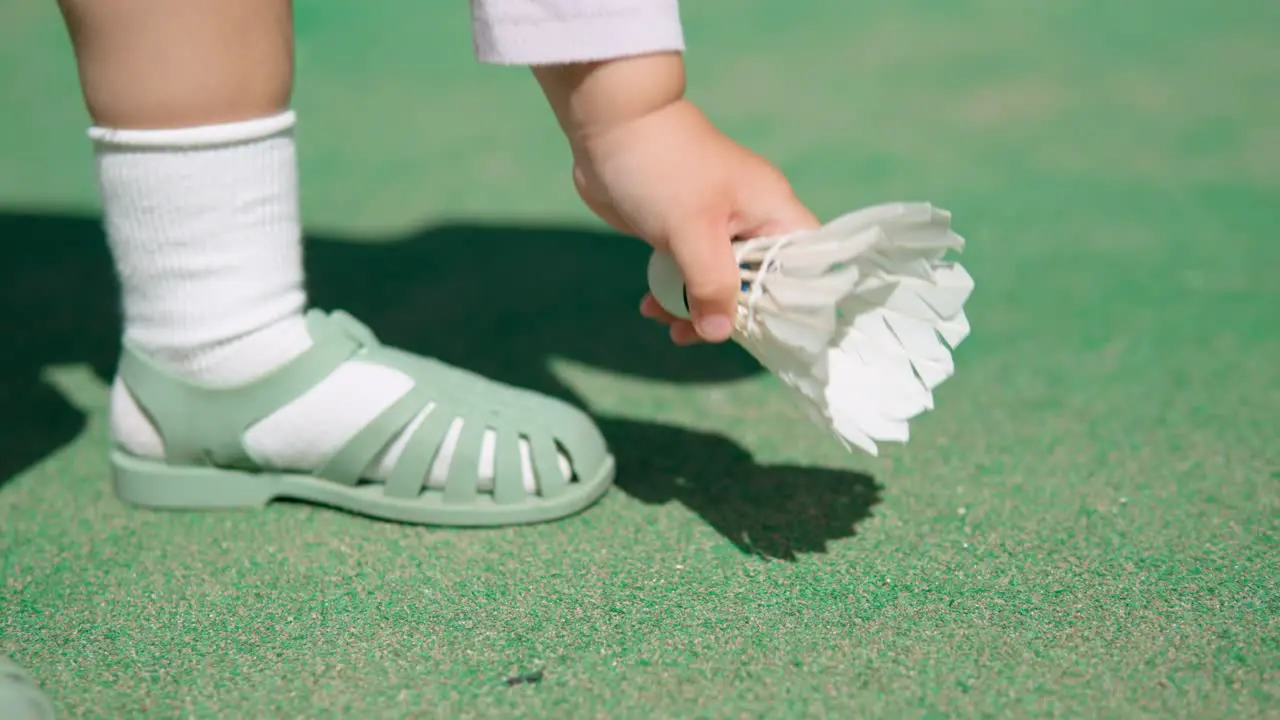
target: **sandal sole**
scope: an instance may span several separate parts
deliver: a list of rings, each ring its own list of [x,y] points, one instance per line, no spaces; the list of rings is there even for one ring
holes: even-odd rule
[[[570,484],[564,493],[555,498],[527,497],[519,503],[499,504],[490,497],[480,496],[469,502],[445,502],[442,491],[428,490],[414,500],[384,496],[384,485],[371,483],[353,487],[299,473],[253,473],[213,468],[172,466],[113,450],[110,456],[116,497],[134,506],[165,510],[219,510],[243,508],[263,508],[275,499],[299,500],[379,519],[411,524],[462,527],[488,527],[531,524],[558,520],[585,510],[601,498],[613,484],[616,470],[615,458],[609,454],[590,480]]]

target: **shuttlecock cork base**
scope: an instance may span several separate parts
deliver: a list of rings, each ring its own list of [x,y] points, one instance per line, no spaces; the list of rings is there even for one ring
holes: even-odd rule
[[[651,256],[647,270],[647,279],[651,291],[660,306],[674,316],[687,319],[691,316],[686,289],[682,275],[672,254],[656,251]],[[743,293],[749,292],[750,286],[748,280],[743,280],[741,289]],[[750,270],[748,263],[739,263],[740,270]]]
[[[656,251],[651,256],[647,270],[647,278],[651,293],[661,307],[674,316],[686,319],[690,317],[687,295],[682,275],[671,253]]]
[[[965,240],[951,230],[951,214],[928,203],[887,203],[850,212],[816,229],[734,243],[742,279],[733,339],[803,398],[812,415],[846,444],[876,455],[878,442],[907,442],[909,420],[934,407],[933,390],[955,372],[952,351],[968,336],[970,328],[963,308],[975,285],[966,270],[945,254],[963,249]],[[647,270],[650,289],[658,303],[673,316],[688,318],[689,312],[683,280],[671,254],[654,252]]]

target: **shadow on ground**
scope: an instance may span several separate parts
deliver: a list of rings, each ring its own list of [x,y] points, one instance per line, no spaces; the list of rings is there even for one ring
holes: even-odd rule
[[[549,370],[552,357],[566,358],[612,372],[678,382],[723,381],[761,372],[752,360],[733,346],[674,349],[662,331],[637,315],[646,252],[641,244],[618,236],[570,228],[465,225],[432,226],[398,242],[355,243],[334,238],[308,237],[307,261],[312,299],[318,307],[347,309],[370,325],[386,342],[437,357],[498,379],[584,404]],[[105,382],[113,374],[119,324],[115,281],[97,217],[0,213],[0,335],[7,347],[0,348],[0,485],[77,436],[86,419],[39,376],[49,364],[88,363]],[[875,480],[855,473],[789,466],[760,466],[737,444],[721,436],[616,418],[597,417],[619,460],[618,488],[646,503],[682,502],[745,552],[783,559],[824,551],[829,540],[851,536],[879,498]]]

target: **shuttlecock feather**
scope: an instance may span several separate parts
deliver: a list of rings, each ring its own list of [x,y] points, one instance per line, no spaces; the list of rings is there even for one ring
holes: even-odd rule
[[[887,203],[850,212],[816,229],[734,243],[743,281],[732,338],[801,397],[815,419],[831,429],[848,446],[856,446],[875,456],[878,442],[907,442],[910,420],[934,407],[933,390],[956,372],[951,353],[971,332],[963,307],[975,287],[965,268],[946,256],[949,251],[963,251],[964,239],[951,230],[951,214],[928,203]],[[649,285],[660,305],[676,316],[688,317],[683,281],[670,254],[655,252],[648,267]]]

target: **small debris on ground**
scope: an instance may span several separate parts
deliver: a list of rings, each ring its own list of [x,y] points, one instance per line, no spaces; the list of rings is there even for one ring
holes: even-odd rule
[[[526,684],[535,684],[539,682],[543,679],[543,670],[540,669],[529,673],[509,677],[505,680],[506,686],[514,686]]]

